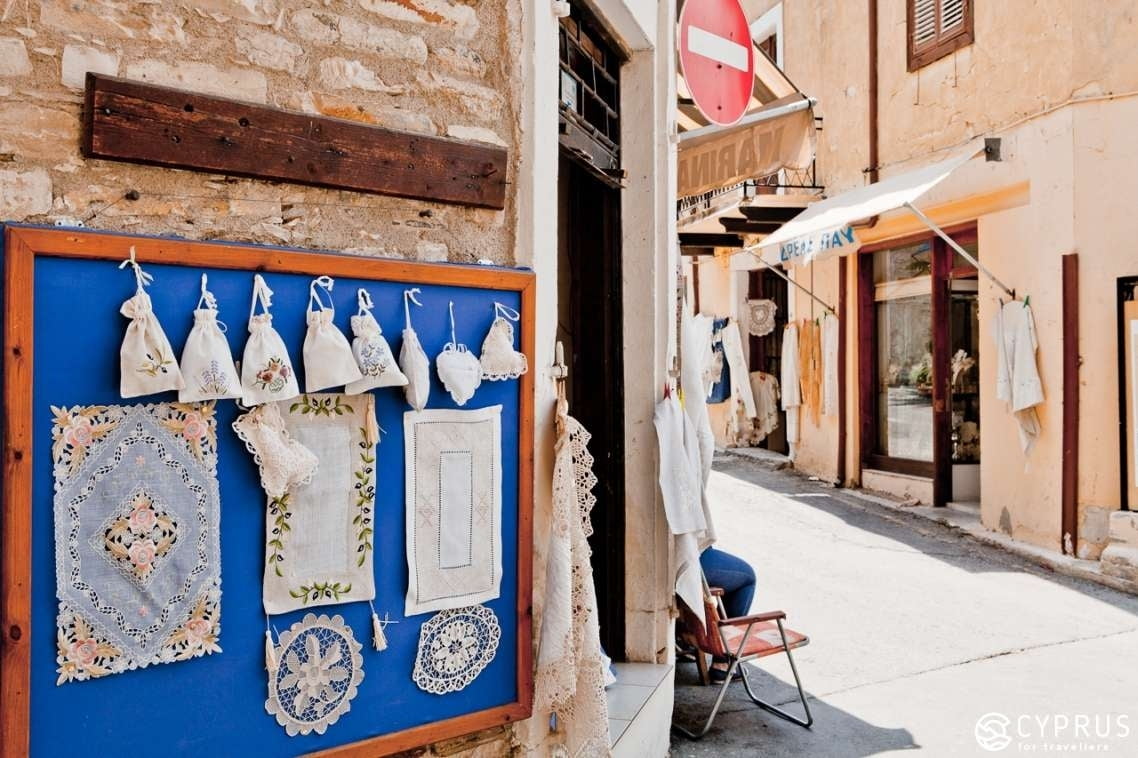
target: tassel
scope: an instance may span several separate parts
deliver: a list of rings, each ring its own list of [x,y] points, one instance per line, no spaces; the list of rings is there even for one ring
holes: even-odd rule
[[[373,636],[373,648],[377,651],[384,651],[388,646],[387,640],[384,631],[385,626],[389,623],[394,623],[387,620],[385,614],[385,620],[381,622],[374,607],[373,601],[368,600],[371,611],[371,617]]]
[[[271,674],[275,674],[278,669],[278,662],[276,657],[275,648],[270,630],[267,626],[265,633],[265,664],[266,668]]]

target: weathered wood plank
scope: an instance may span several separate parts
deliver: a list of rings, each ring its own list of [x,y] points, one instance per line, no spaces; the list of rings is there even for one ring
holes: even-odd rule
[[[508,151],[498,146],[422,135],[204,95],[88,73],[82,146],[85,156],[117,160],[498,209],[504,208]]]

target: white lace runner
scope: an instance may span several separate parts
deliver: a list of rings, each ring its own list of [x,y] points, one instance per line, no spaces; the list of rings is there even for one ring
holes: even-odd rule
[[[310,613],[280,636],[280,640],[275,649],[278,669],[269,672],[269,695],[264,707],[291,736],[306,735],[314,731],[321,735],[344,714],[348,712],[363,677],[361,647],[340,616],[315,615]]]
[[[493,611],[483,605],[442,611],[424,623],[420,630],[420,639],[413,671],[413,680],[422,690],[440,695],[459,691],[470,685],[495,657],[501,635],[500,625]]]
[[[502,570],[501,495],[501,405],[472,411],[444,410],[411,411],[404,414],[406,493],[406,548],[409,576],[405,607],[406,616],[482,603],[499,597]]]
[[[54,513],[56,559],[58,684],[94,678],[154,664],[178,661],[220,651],[220,590],[219,497],[216,473],[216,424],[213,404],[171,404],[53,408],[52,451],[55,484]]]
[[[320,462],[311,479],[267,500],[263,600],[266,613],[275,614],[308,607],[373,599],[375,595],[373,568],[374,511],[377,431],[373,395],[306,394],[294,400],[276,404],[288,436],[317,456]]]
[[[610,754],[607,703],[604,688],[605,661],[600,644],[596,597],[587,538],[592,532],[590,513],[597,500],[591,491],[598,481],[592,471],[593,459],[586,447],[591,435],[569,414],[563,397],[557,403],[558,437],[555,447],[553,486],[553,508],[535,685],[534,716],[528,740],[535,746],[546,738],[549,713],[557,714],[558,734],[564,741],[564,748],[570,756],[601,756]]]

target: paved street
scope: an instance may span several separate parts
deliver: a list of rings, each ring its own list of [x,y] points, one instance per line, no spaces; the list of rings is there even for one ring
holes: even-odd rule
[[[809,635],[812,643],[795,655],[815,716],[814,729],[807,731],[751,706],[739,684],[734,686],[712,732],[699,743],[673,736],[673,756],[851,756],[892,755],[917,749],[930,756],[1012,755],[1064,752],[1138,756],[1138,608],[1138,598],[1054,574],[926,520],[885,509],[788,472],[775,472],[753,461],[725,457],[717,461],[710,485],[721,548],[749,559],[760,578],[752,611],[783,609],[788,613],[788,625]],[[680,663],[677,670],[677,716],[690,723],[709,710],[714,688],[698,687],[694,663]],[[785,659],[767,658],[756,677],[760,696],[797,708]],[[978,718],[992,712],[996,737],[1004,716],[1010,741],[999,753],[981,749],[975,735]]]

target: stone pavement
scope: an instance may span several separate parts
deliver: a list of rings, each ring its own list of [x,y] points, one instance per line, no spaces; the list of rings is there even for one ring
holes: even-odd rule
[[[718,458],[709,488],[721,547],[750,560],[760,578],[752,611],[783,609],[789,625],[812,638],[795,656],[816,719],[808,731],[751,706],[740,685],[734,685],[711,733],[699,743],[673,736],[673,756],[884,756],[917,750],[929,756],[1015,755],[1065,752],[1138,757],[1138,597],[1054,573],[943,525],[877,505],[760,462],[727,456]],[[716,691],[698,686],[694,663],[677,665],[676,717],[690,723],[708,712]],[[761,696],[795,709],[795,695],[786,658],[767,658],[752,678]],[[997,751],[983,750],[976,737],[978,719],[988,714],[983,731]]]

